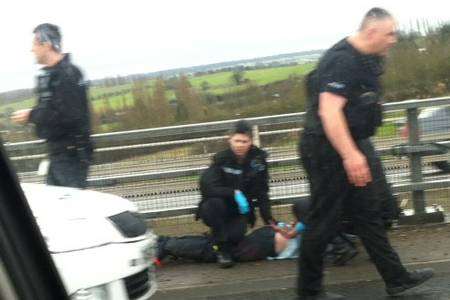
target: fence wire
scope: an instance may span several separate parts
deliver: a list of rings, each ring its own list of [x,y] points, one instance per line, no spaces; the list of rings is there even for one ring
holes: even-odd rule
[[[90,189],[119,195],[135,203],[139,210],[144,213],[161,212],[185,208],[190,213],[200,200],[198,185],[199,174],[210,164],[212,156],[218,151],[225,148],[227,144],[226,129],[202,133],[190,134],[121,143],[110,146],[104,146],[96,150],[96,158],[91,168],[89,177]],[[257,143],[268,152],[270,164],[270,199],[284,199],[297,195],[307,195],[309,190],[306,176],[300,164],[297,150],[302,127],[297,123],[260,125],[258,129]],[[408,157],[391,156],[390,149],[394,146],[408,143],[408,126],[405,110],[386,112],[383,125],[379,129],[373,141],[377,149],[382,151],[381,156],[388,181],[394,185],[411,182],[409,161]],[[450,106],[424,107],[418,117],[420,140],[430,142],[450,141]],[[171,234],[201,232],[207,229],[199,222],[195,222],[194,217],[191,214],[161,218],[156,215],[149,221],[158,233]],[[44,183],[44,177],[37,174],[38,163],[45,155],[32,153],[28,154],[24,153],[19,154],[10,152],[11,158],[17,170],[21,181]],[[423,181],[450,179],[449,153],[425,156],[421,160]],[[450,212],[449,188],[444,184],[441,188],[427,190],[425,194],[427,205],[438,205]],[[277,219],[288,221],[292,220],[289,204],[281,204],[273,207],[274,214]],[[412,201],[410,193],[398,194],[398,201],[405,209],[412,208]]]

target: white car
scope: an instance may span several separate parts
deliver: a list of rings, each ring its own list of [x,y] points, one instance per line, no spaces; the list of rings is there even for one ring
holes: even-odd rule
[[[71,300],[112,300],[149,299],[156,290],[156,285],[153,264],[155,241],[156,236],[148,229],[146,225],[137,215],[137,211],[134,205],[129,201],[117,196],[93,191],[51,186],[39,184],[25,184],[21,185],[42,233]]]

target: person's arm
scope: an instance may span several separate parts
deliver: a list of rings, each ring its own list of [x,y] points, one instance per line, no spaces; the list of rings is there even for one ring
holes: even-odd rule
[[[325,63],[319,67],[320,74],[319,79],[319,107],[318,112],[326,136],[341,158],[350,183],[356,186],[364,186],[371,181],[370,171],[365,156],[361,153],[351,135],[344,113],[344,107],[349,103],[346,103],[353,100],[349,97],[357,84],[358,78],[354,77],[357,73],[358,67],[354,57],[344,52],[340,52],[328,57]]]
[[[59,80],[58,84],[53,88],[52,95],[48,97],[44,97],[36,107],[31,110],[29,122],[55,128],[73,126],[78,124],[79,120],[83,118],[83,114],[88,113],[85,108],[87,107],[87,102],[86,87],[81,85],[81,74],[74,74],[74,76],[68,76],[64,74],[58,80]]]
[[[305,228],[304,224],[300,222],[296,222],[298,223],[294,223],[289,227],[281,227],[277,225],[273,224],[271,224],[272,229],[276,232],[281,234],[284,238],[289,239],[291,239],[297,237],[297,235],[301,234]]]
[[[265,193],[260,195],[257,199],[259,207],[261,217],[265,225],[271,224],[275,222],[273,217],[272,214],[270,202],[269,198],[267,193]]]
[[[13,123],[15,123],[23,125],[29,122],[30,116],[32,109],[22,109],[14,112],[12,114],[10,118]]]
[[[269,178],[268,167],[265,157],[263,160],[264,170],[261,170],[260,174],[258,174],[261,184],[258,188],[259,195],[257,198],[260,214],[263,220],[265,225],[271,224],[275,222],[274,218],[273,218],[271,209],[270,200],[268,195],[269,189]]]
[[[233,198],[235,194],[235,189],[224,184],[222,179],[220,166],[213,163],[202,175],[200,179],[200,188],[203,196],[208,197],[231,198]]]
[[[352,137],[343,111],[344,107],[347,102],[347,99],[339,95],[329,92],[322,92],[319,97],[319,115],[322,122],[325,134],[333,146],[342,158],[344,167],[347,173],[350,182],[356,186],[364,186],[372,180],[370,170],[368,166],[366,158],[360,151],[356,145]]]

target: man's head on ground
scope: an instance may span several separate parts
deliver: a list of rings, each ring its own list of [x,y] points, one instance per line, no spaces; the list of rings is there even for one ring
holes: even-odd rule
[[[303,199],[296,201],[292,206],[292,210],[293,214],[295,217],[297,222],[303,222],[303,221],[309,210],[310,206],[310,200],[308,199]]]
[[[61,34],[58,26],[48,23],[44,23],[37,26],[33,31],[34,35],[32,47],[32,51],[36,58],[37,63],[49,66],[60,60],[62,56],[61,51]]]
[[[375,7],[369,10],[365,15],[362,21],[359,29],[357,33],[353,38],[357,46],[363,53],[382,56],[387,55],[389,49],[393,47],[397,41],[396,28],[396,22],[393,16],[386,10],[382,8]]]
[[[236,123],[232,129],[229,134],[229,141],[230,147],[233,152],[238,158],[242,158],[246,156],[251,147],[253,142],[252,139],[252,127],[246,120],[241,120]]]

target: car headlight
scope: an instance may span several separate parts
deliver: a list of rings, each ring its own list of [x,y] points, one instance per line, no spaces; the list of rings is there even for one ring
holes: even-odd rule
[[[85,289],[81,289],[72,294],[70,298],[72,300],[106,300],[110,297],[108,297],[108,292],[105,285],[101,285],[103,286],[99,286]]]

